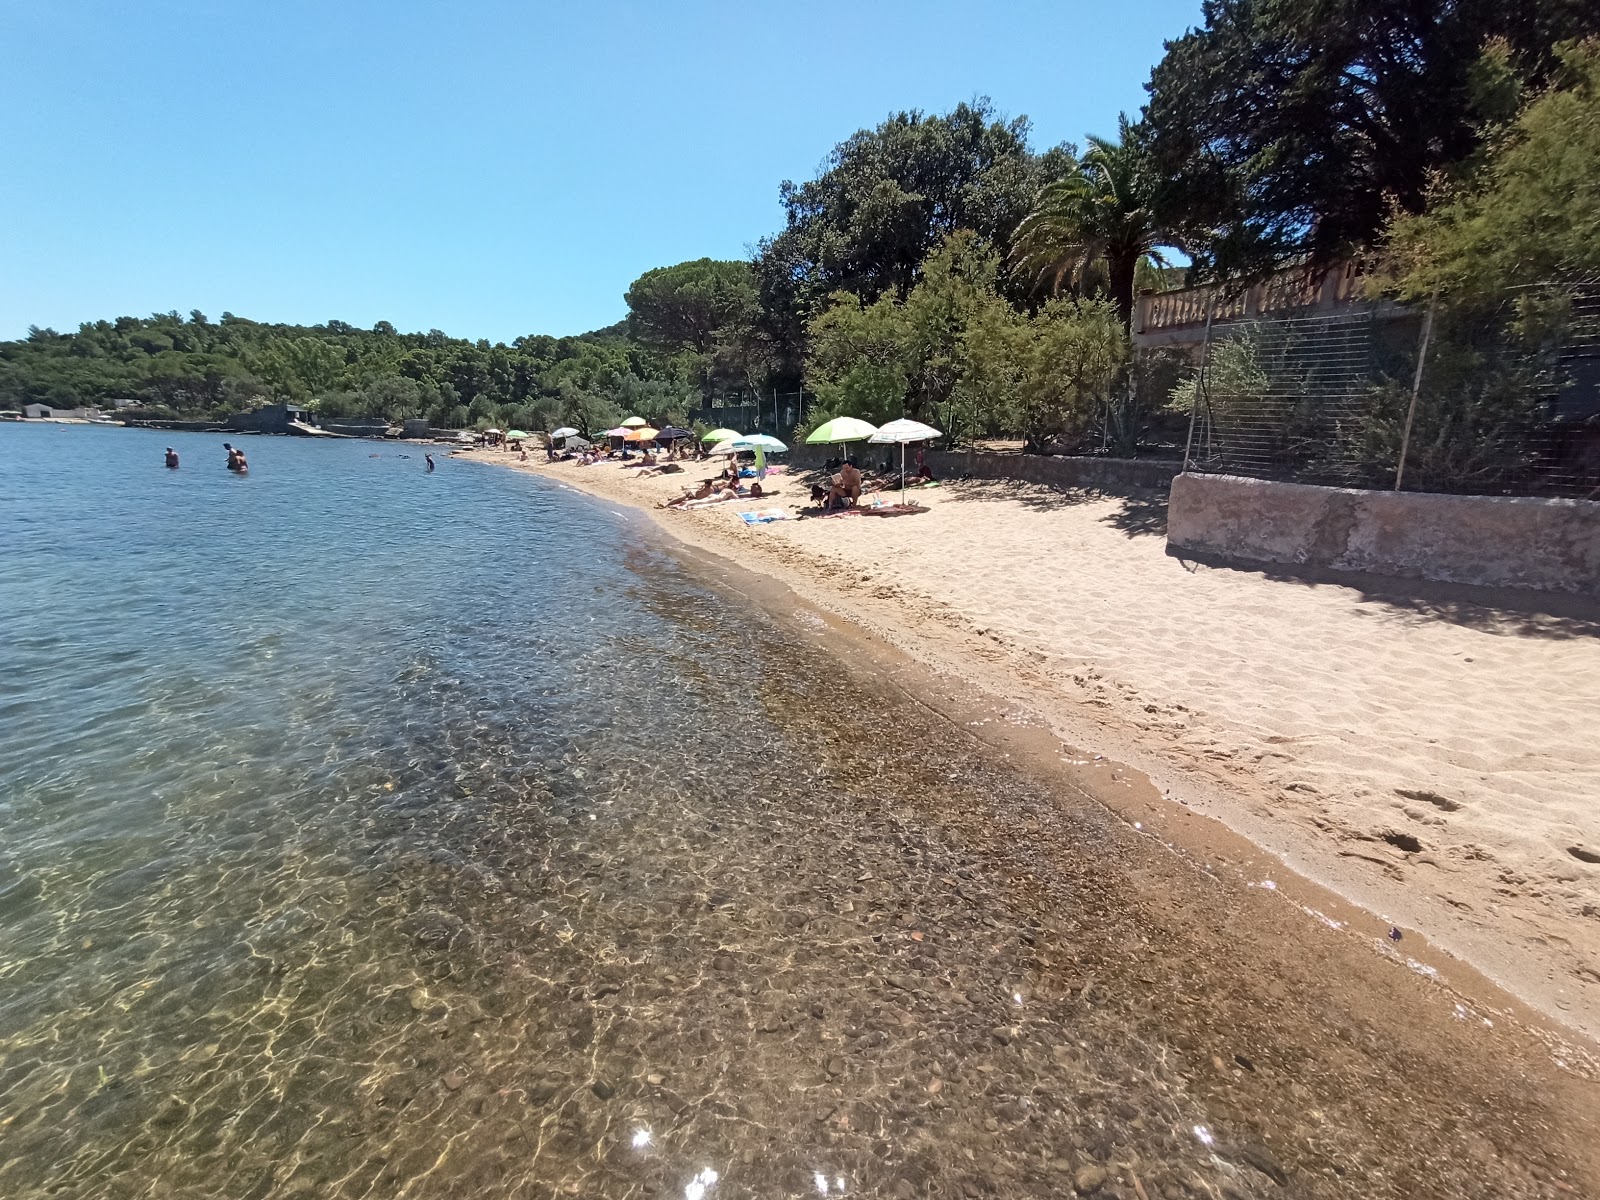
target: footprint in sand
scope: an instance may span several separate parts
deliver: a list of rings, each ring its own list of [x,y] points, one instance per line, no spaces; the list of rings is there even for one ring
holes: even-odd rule
[[[1395,793],[1405,798],[1427,803],[1447,812],[1458,811],[1463,807],[1461,803],[1427,790],[1399,788]]]

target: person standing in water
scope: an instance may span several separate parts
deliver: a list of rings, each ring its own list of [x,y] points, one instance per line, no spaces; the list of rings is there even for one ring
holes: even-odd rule
[[[239,453],[230,443],[224,442],[223,444],[224,448],[227,453],[227,469],[231,471],[236,471]]]
[[[178,470],[180,465],[179,456],[175,450],[171,447],[167,447],[165,451],[165,467],[170,470]]]
[[[425,453],[426,465],[426,471],[430,473],[436,469],[436,465],[431,453]]]

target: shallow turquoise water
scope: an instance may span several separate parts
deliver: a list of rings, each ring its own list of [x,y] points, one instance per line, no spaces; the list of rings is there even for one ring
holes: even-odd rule
[[[1285,1076],[1283,1104],[1222,1129],[1189,1085],[1196,1063],[1167,1043],[1146,999],[1149,947],[1118,901],[1086,931],[1074,888],[1119,875],[1114,836],[987,760],[898,693],[856,683],[808,638],[703,585],[657,548],[652,527],[541,479],[440,457],[432,476],[411,446],[250,438],[248,479],[224,471],[220,436],[0,425],[0,1197],[161,1197],[952,1196],[1064,1194],[1083,1170],[1105,1169],[1104,1196],[1158,1197],[1269,1195],[1276,1184],[1213,1153],[1247,1126],[1320,1142],[1317,1176],[1298,1194],[1343,1195],[1345,1173],[1395,1136],[1359,1095],[1364,1062],[1335,1055]],[[1449,1194],[1513,1194],[1463,1160]],[[1346,1132],[1306,1125],[1307,1099],[1349,1116]],[[1092,967],[1083,947],[1108,942],[1129,964]],[[1035,858],[1034,838],[1073,847],[1069,860]],[[177,473],[160,466],[169,441],[185,459]],[[1401,1174],[1370,1194],[1411,1195]]]

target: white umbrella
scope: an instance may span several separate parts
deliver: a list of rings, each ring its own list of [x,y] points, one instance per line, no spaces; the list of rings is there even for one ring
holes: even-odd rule
[[[786,452],[788,448],[783,442],[775,437],[760,432],[736,439],[728,443],[737,451],[753,451],[755,455],[755,465],[758,479],[766,479],[766,453]]]
[[[550,434],[551,438],[563,438],[579,436],[579,430],[571,427],[563,427],[555,430]]]
[[[758,479],[766,479],[766,453],[786,452],[788,448],[783,442],[775,437],[761,433],[754,433],[722,444],[730,445],[735,451],[753,451],[755,455],[755,463]]]
[[[867,439],[871,444],[899,444],[901,448],[901,504],[905,503],[905,447],[907,443],[930,440],[942,436],[941,431],[925,424],[908,419],[899,419],[885,424]]]
[[[775,437],[762,433],[758,433],[731,440],[731,445],[740,450],[752,451],[759,449],[774,453],[786,452],[788,448],[782,441]]]

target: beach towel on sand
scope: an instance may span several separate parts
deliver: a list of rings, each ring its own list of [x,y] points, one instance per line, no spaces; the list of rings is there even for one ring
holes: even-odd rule
[[[793,519],[793,514],[786,510],[774,508],[770,509],[739,513],[740,518],[748,525],[757,525],[777,521]]]

